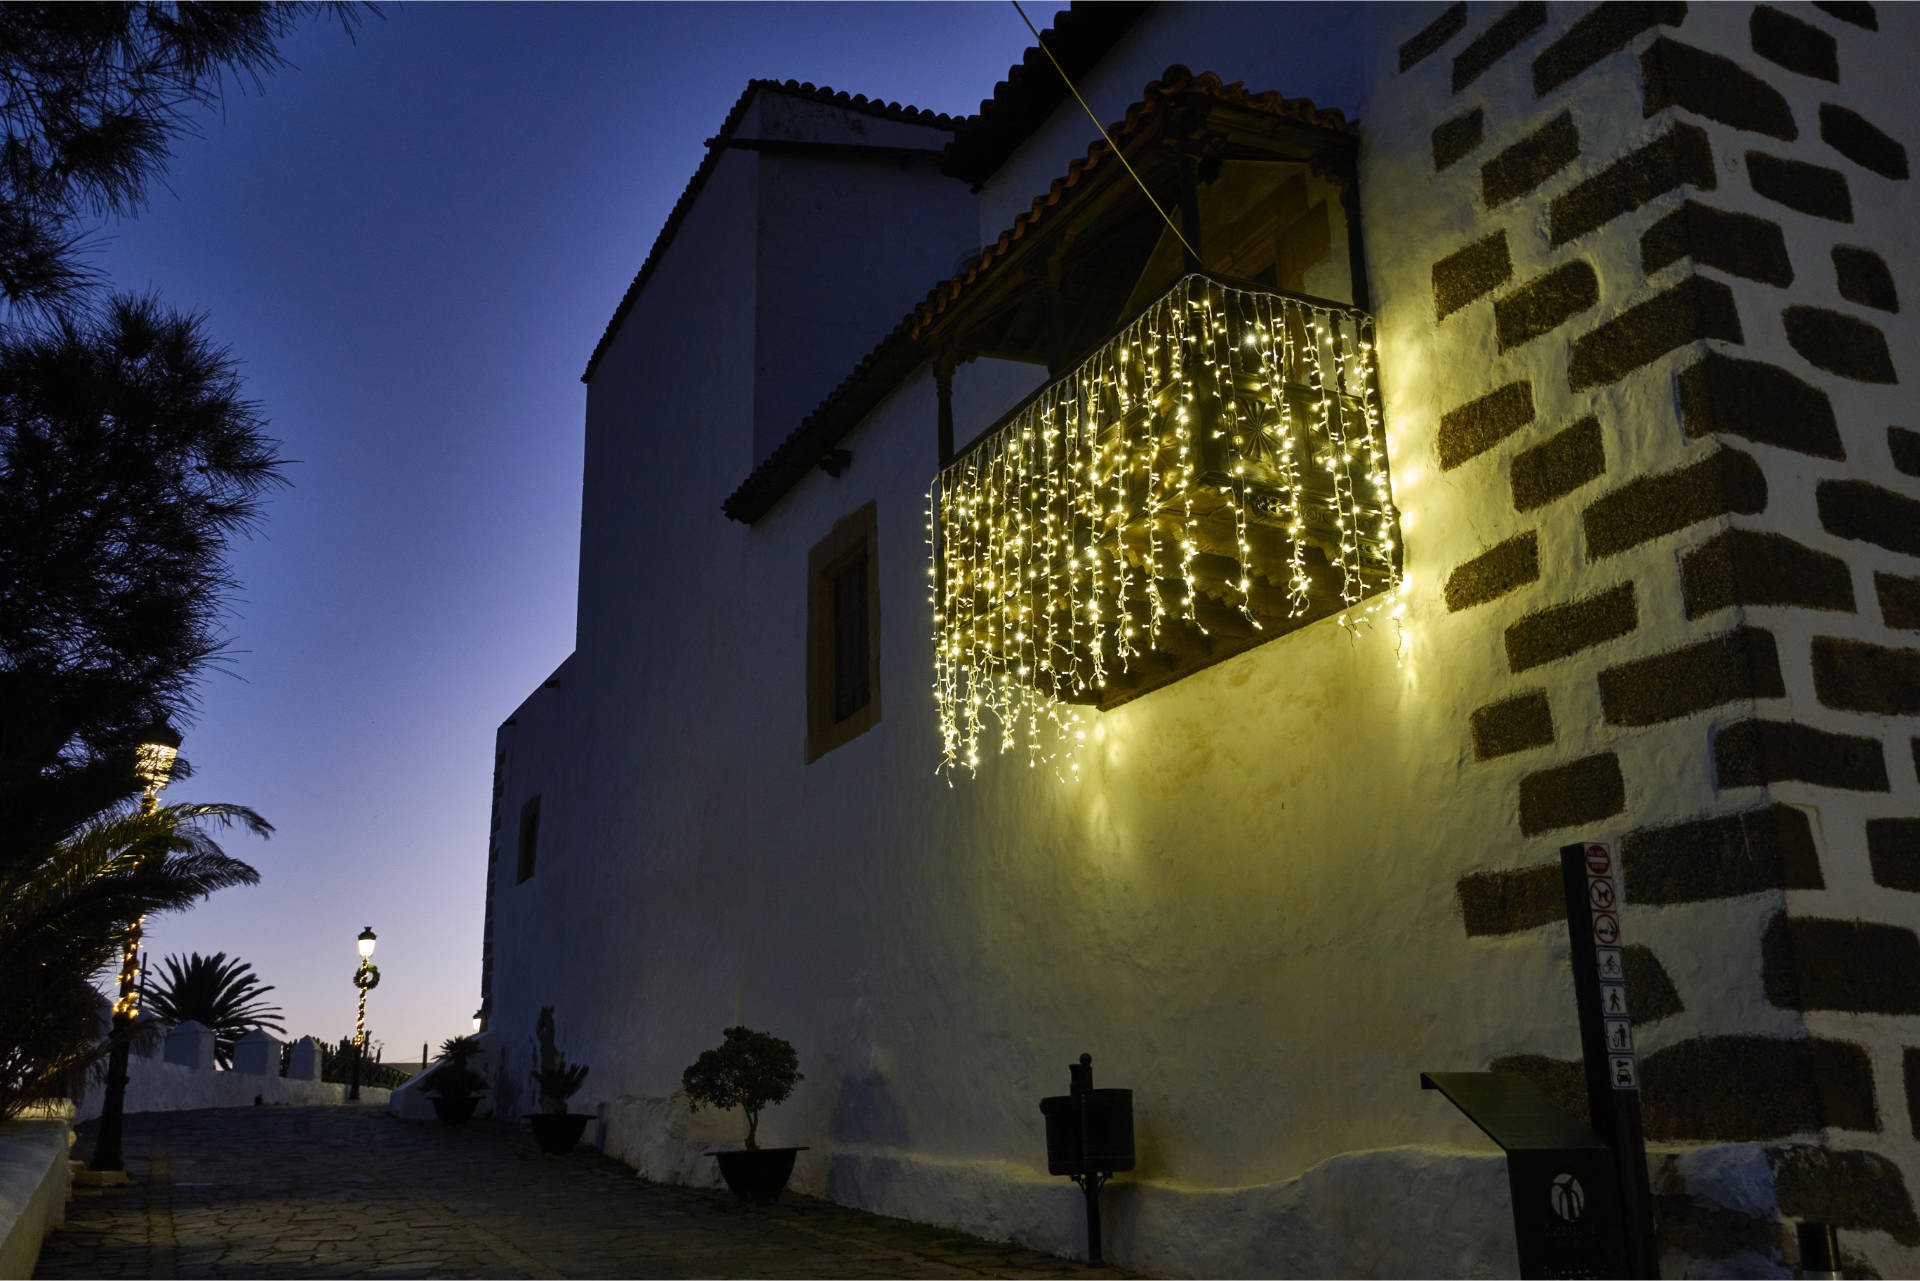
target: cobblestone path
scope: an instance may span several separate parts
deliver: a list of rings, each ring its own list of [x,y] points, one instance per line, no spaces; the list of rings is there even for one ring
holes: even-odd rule
[[[478,1121],[457,1128],[400,1121],[381,1109],[269,1107],[132,1115],[126,1119],[125,1151],[131,1186],[75,1189],[66,1224],[45,1241],[36,1277],[981,1277],[1117,1277],[1114,1271],[789,1194],[773,1207],[749,1207],[727,1193],[648,1183],[622,1164],[584,1148],[561,1158],[541,1154],[525,1127]],[[91,1151],[90,1125],[74,1150]]]

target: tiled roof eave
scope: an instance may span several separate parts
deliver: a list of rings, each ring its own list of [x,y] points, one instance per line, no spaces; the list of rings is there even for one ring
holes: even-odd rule
[[[943,314],[1012,252],[1014,244],[1033,232],[1112,151],[1104,140],[1097,140],[1052,185],[961,273],[940,283],[886,335],[765,460],[761,461],[721,505],[727,517],[750,524],[756,522],[928,354],[931,332]],[[1337,109],[1316,107],[1310,100],[1289,98],[1276,92],[1251,93],[1240,83],[1225,83],[1214,73],[1193,74],[1178,66],[1169,68],[1108,132],[1118,142],[1135,135],[1162,104],[1185,95],[1198,95],[1296,121],[1351,139],[1358,128]]]

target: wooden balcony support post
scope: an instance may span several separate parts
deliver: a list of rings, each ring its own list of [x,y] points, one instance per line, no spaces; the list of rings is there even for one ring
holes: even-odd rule
[[[941,349],[934,354],[933,368],[937,397],[937,442],[939,465],[943,469],[952,462],[954,455],[953,377],[956,363],[951,349]]]

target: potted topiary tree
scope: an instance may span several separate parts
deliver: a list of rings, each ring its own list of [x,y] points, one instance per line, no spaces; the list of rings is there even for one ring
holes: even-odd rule
[[[589,1070],[586,1065],[568,1063],[556,1046],[553,1007],[543,1007],[536,1026],[536,1033],[539,1041],[541,1066],[532,1073],[540,1091],[543,1111],[529,1117],[536,1141],[544,1152],[564,1155],[577,1143],[592,1114],[568,1114],[567,1102],[582,1086]]]
[[[775,1201],[789,1179],[796,1154],[806,1147],[761,1148],[756,1140],[760,1109],[785,1100],[802,1076],[793,1046],[783,1039],[743,1027],[725,1028],[723,1045],[703,1052],[683,1073],[683,1085],[692,1112],[704,1105],[722,1109],[740,1107],[746,1115],[746,1149],[713,1151],[727,1186],[741,1199],[767,1205]]]
[[[458,1124],[469,1120],[474,1113],[481,1093],[487,1086],[487,1079],[468,1067],[469,1058],[480,1051],[479,1043],[471,1036],[460,1036],[444,1041],[440,1054],[441,1063],[424,1078],[421,1088],[424,1095],[432,1100],[436,1114],[443,1124]]]

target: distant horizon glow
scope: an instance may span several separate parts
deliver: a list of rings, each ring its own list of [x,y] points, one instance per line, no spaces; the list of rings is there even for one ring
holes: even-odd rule
[[[383,982],[368,995],[368,1040],[397,1062],[470,1030],[479,983],[494,728],[573,650],[586,366],[597,340],[731,107],[750,79],[796,80],[952,115],[972,114],[1030,43],[1017,14],[1000,4],[639,5],[635,4],[393,6],[347,38],[336,23],[313,21],[283,44],[291,66],[206,113],[200,137],[183,137],[145,212],[102,229],[96,262],[116,292],[155,293],[170,308],[206,315],[208,335],[229,347],[287,457],[292,488],[270,497],[261,533],[236,545],[229,659],[208,671],[180,750],[193,772],[166,790],[165,801],[227,801],[255,808],[277,828],[266,844],[229,830],[223,846],[261,871],[261,885],[222,891],[193,910],[147,920],[149,974],[167,954],[224,952],[249,964],[283,1013],[287,1036],[337,1041],[353,1032],[358,930],[374,927]]]

